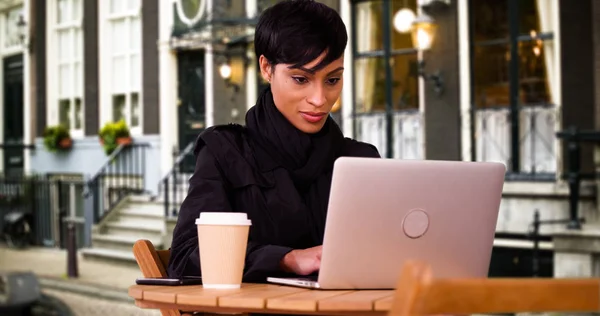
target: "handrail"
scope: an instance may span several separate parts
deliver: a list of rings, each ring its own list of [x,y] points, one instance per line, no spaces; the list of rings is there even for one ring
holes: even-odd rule
[[[162,185],[163,190],[165,217],[173,216],[177,216],[177,208],[182,201],[177,200],[178,188],[178,179],[180,171],[180,167],[186,157],[187,157],[193,152],[195,141],[192,141],[174,158],[174,162],[172,167],[160,181],[159,184],[159,192]],[[170,180],[173,180],[172,191],[172,200],[169,195],[170,191],[169,190],[170,186],[169,184]]]
[[[132,194],[145,192],[146,154],[145,149],[151,145],[147,143],[135,143],[126,145],[121,144],[110,154],[100,168],[85,182],[83,196],[90,202],[85,204],[88,211],[93,215],[93,222],[97,223],[104,217],[113,210],[115,206],[127,196]]]
[[[103,164],[93,176],[91,176],[89,180],[85,181],[84,191],[83,193],[84,197],[88,197],[90,193],[89,187],[89,183],[90,184],[97,180],[98,178],[103,172],[110,164],[121,152],[126,145],[120,144],[107,158],[105,162]]]
[[[179,165],[188,154],[193,150],[195,142],[190,142],[184,149],[183,151],[176,156],[174,160],[173,167],[161,178],[160,183],[162,183],[170,177],[174,171],[175,170],[175,166]]]
[[[90,179],[89,181],[92,181],[96,179],[102,174],[105,169],[107,169],[114,160],[123,150],[127,145],[120,144],[107,158],[105,162],[103,164],[98,170]]]

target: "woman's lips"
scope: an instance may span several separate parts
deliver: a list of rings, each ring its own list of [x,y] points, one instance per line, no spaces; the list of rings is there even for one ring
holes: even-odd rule
[[[311,123],[316,123],[324,119],[327,115],[327,113],[323,113],[307,112],[300,112],[300,115],[307,121]]]

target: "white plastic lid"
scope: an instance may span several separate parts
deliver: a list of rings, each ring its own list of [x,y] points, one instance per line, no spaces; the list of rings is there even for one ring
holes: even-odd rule
[[[247,217],[247,213],[223,212],[202,212],[196,222],[197,225],[246,225],[251,226],[251,221]]]

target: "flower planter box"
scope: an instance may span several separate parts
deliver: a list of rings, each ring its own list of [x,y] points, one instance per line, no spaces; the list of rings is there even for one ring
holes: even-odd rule
[[[119,139],[118,137],[116,141],[118,145],[128,145],[132,144],[132,138],[130,137],[120,137]]]
[[[70,149],[72,146],[73,142],[71,138],[65,138],[61,140],[60,140],[58,144],[58,147],[61,149]]]

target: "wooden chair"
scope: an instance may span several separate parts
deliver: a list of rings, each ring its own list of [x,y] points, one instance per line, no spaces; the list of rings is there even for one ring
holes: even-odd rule
[[[167,277],[167,268],[170,255],[170,250],[156,250],[153,244],[148,240],[137,240],[133,247],[133,253],[139,267],[144,277],[152,278],[163,277]],[[159,310],[163,316],[181,316],[182,314],[177,310]]]
[[[389,315],[400,316],[409,316],[443,314],[493,314],[497,313],[538,312],[600,312],[600,278],[495,278],[473,279],[435,279],[429,266],[420,262],[409,262],[403,268]]]

